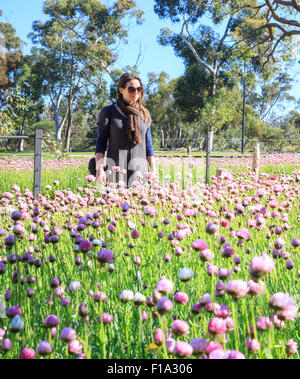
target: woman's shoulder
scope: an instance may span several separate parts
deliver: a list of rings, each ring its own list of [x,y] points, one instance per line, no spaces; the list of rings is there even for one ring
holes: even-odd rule
[[[114,103],[107,105],[102,108],[101,112],[108,113],[114,110],[115,106],[115,103]]]

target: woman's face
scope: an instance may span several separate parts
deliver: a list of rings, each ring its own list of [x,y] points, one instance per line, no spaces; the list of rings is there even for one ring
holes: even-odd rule
[[[137,101],[141,95],[142,89],[141,84],[137,78],[126,83],[126,88],[119,88],[119,90],[123,97],[124,101],[131,105],[134,105]]]

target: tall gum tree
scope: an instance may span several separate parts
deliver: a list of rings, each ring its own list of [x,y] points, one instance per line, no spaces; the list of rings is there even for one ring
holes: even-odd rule
[[[40,74],[44,75],[45,70],[45,90],[50,98],[55,112],[56,134],[57,141],[61,139],[61,130],[66,122],[66,135],[65,148],[69,152],[73,114],[78,97],[83,93],[86,83],[92,85],[103,80],[102,75],[107,72],[111,75],[110,66],[117,60],[117,51],[116,47],[120,41],[126,42],[128,24],[128,20],[133,18],[137,23],[142,22],[143,11],[137,9],[135,1],[129,0],[117,0],[109,7],[106,2],[97,0],[46,0],[44,4],[44,13],[49,16],[49,20],[43,23],[37,21],[33,25],[32,40],[38,46],[34,52],[43,69]],[[67,112],[63,116],[59,115],[59,106],[63,97],[68,100]]]

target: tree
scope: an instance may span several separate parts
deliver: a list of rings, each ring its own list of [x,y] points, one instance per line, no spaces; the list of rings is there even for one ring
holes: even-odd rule
[[[176,84],[176,80],[170,80],[168,76],[165,72],[162,72],[157,75],[153,73],[148,74],[148,84],[146,88],[146,106],[150,112],[152,120],[152,125],[151,129],[153,132],[154,140],[158,138],[161,142],[161,148],[168,148],[172,149],[182,145],[185,138],[185,130],[186,126],[183,122],[181,113],[179,109],[175,104],[174,95],[174,88]]]
[[[289,43],[293,42],[293,37],[296,37],[300,35],[300,21],[299,17],[300,7],[300,3],[296,0],[248,0],[244,1],[240,1],[240,7],[249,13],[249,19],[244,21],[246,22],[241,25],[240,32],[241,39],[247,40],[249,44],[253,43],[257,45],[263,44],[263,48],[261,52],[261,58],[264,65],[271,61],[275,62],[277,60],[276,53],[281,45],[284,54],[285,54],[287,58],[290,51]]]
[[[0,96],[0,106],[6,99],[5,92],[8,88],[12,88],[16,86],[15,80],[15,76],[16,72],[20,66],[22,57],[21,42],[20,38],[14,34],[16,31],[10,23],[6,23],[0,22],[0,88],[2,96]],[[2,12],[0,9],[0,17],[2,16]]]
[[[289,94],[289,93],[292,88],[292,82],[293,80],[287,72],[279,71],[273,75],[273,77],[268,80],[257,79],[252,85],[247,85],[247,103],[251,105],[257,112],[258,117],[263,121],[268,121],[272,124],[272,120],[277,119],[278,115],[278,107],[281,112],[284,110],[284,104],[288,102],[295,101],[295,98]]]
[[[46,23],[35,22],[33,26],[34,31],[31,36],[34,43],[39,43],[42,47],[34,51],[41,67],[47,65],[48,74],[45,75],[45,87],[50,89],[49,95],[55,111],[56,135],[59,140],[64,121],[59,123],[58,109],[62,98],[67,98],[67,112],[61,120],[66,119],[66,136],[65,147],[69,151],[70,143],[73,111],[76,107],[76,102],[80,95],[84,93],[85,84],[102,87],[103,83],[102,75],[106,71],[110,73],[109,66],[115,62],[117,55],[114,49],[119,40],[126,42],[127,31],[122,22],[129,17],[133,17],[140,23],[142,16],[142,12],[136,9],[136,3],[131,0],[118,0],[111,6],[107,6],[96,0],[45,0],[44,11],[50,18]]]

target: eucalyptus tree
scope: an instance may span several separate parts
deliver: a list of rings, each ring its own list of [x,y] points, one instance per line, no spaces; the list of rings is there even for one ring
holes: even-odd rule
[[[49,16],[49,20],[44,23],[37,21],[33,24],[32,40],[37,46],[33,51],[42,76],[44,80],[44,93],[48,94],[55,112],[56,134],[57,141],[61,139],[61,131],[65,122],[67,129],[65,147],[69,151],[73,112],[76,107],[76,101],[84,92],[87,83],[92,86],[101,86],[103,82],[103,76],[105,72],[111,73],[110,67],[117,59],[117,46],[120,41],[126,42],[128,24],[128,20],[132,18],[138,22],[142,21],[142,11],[137,9],[134,0],[116,0],[110,7],[107,2],[96,0],[45,0],[43,9],[45,14]],[[63,98],[67,99],[67,112],[63,115],[59,115],[59,106]]]

